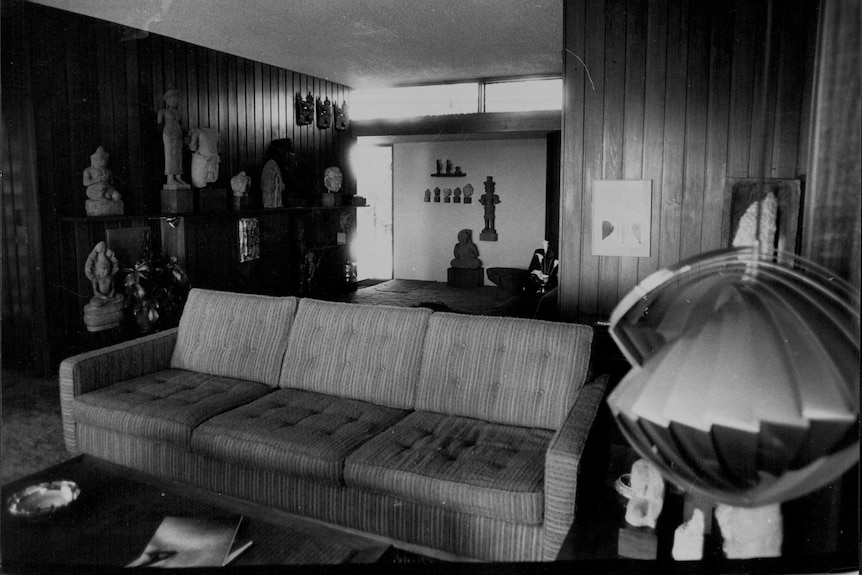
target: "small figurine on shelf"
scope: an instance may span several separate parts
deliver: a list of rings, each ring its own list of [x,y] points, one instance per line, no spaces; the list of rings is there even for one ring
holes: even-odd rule
[[[233,195],[233,208],[238,211],[247,205],[248,192],[251,186],[251,178],[247,175],[245,171],[241,171],[230,180],[231,187]]]
[[[468,183],[464,188],[463,191],[464,198],[463,203],[468,204],[472,203],[472,196],[474,192],[472,185]]]
[[[462,191],[460,187],[456,187],[454,190],[454,195],[453,202],[456,203],[461,203],[461,197]]]
[[[441,194],[441,190],[439,187],[435,187],[434,192],[433,190],[434,198],[434,202],[438,204],[441,200],[440,196]]]
[[[83,184],[86,188],[87,199],[85,203],[86,216],[113,215],[123,215],[124,205],[121,199],[121,194],[113,187],[113,174],[106,166],[109,155],[100,145],[94,154],[90,156],[91,165],[83,171]]]
[[[424,193],[424,202],[431,202],[431,191],[430,189],[426,189]]]
[[[443,203],[451,203],[451,199],[452,191],[450,188],[445,188],[442,190],[443,196]]]

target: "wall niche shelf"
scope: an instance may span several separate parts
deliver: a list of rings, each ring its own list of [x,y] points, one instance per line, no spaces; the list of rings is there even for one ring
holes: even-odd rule
[[[451,173],[437,173],[431,174],[431,177],[466,177],[467,174],[463,172],[453,172]]]

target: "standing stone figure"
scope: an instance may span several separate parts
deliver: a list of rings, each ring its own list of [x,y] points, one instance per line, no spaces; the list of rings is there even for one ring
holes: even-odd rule
[[[495,227],[495,206],[501,202],[500,197],[495,193],[495,183],[490,175],[484,183],[485,188],[485,192],[480,198],[480,202],[484,207],[484,215],[485,227],[480,234],[480,240],[487,241],[497,241],[498,237]]]
[[[157,124],[163,125],[163,137],[166,181],[164,188],[169,189],[185,189],[190,188],[189,184],[182,180],[183,129],[182,124],[183,116],[178,107],[179,101],[179,91],[175,89],[166,91],[163,97],[163,106],[157,113]]]

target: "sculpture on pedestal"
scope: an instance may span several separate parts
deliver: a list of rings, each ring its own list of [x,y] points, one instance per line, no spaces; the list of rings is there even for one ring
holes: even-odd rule
[[[495,227],[495,206],[500,203],[500,198],[495,192],[495,183],[490,175],[484,183],[485,188],[485,192],[480,198],[480,202],[484,207],[484,213],[485,227],[480,234],[480,240],[487,241],[497,241],[498,237]]]
[[[447,271],[447,284],[453,287],[466,288],[472,288],[481,287],[484,283],[484,270],[478,257],[479,251],[472,239],[472,229],[461,229],[458,234],[458,242],[454,248],[454,258],[450,262],[450,266]]]
[[[328,167],[324,172],[324,185],[327,191],[323,195],[322,202],[324,206],[333,206],[337,205],[338,192],[341,190],[343,179],[343,175],[339,167]]]
[[[105,241],[98,242],[85,262],[84,272],[87,279],[91,281],[94,294],[88,303],[83,308],[84,314],[83,319],[88,331],[93,332],[114,328],[119,326],[123,318],[124,297],[117,293],[114,286],[114,276],[119,269],[118,261],[112,250],[108,249]]]
[[[190,150],[194,152],[192,159],[191,172],[192,184],[197,188],[204,188],[210,183],[215,182],[218,178],[220,158],[219,154],[220,148],[220,135],[218,131],[212,128],[196,128],[191,131],[189,146]]]
[[[454,254],[455,258],[450,262],[451,268],[462,269],[479,269],[482,264],[478,258],[479,252],[477,247],[472,240],[472,230],[468,229],[462,229],[458,234],[458,242],[454,247]]]
[[[179,90],[172,89],[165,92],[163,99],[164,105],[157,113],[157,123],[163,126],[163,137],[166,183],[163,189],[186,189],[191,187],[180,177],[183,173],[182,161],[183,145],[183,130],[182,126],[183,116],[178,107],[179,101]]]
[[[83,171],[83,184],[86,188],[87,199],[85,203],[85,211],[88,216],[111,215],[122,215],[124,210],[121,194],[113,187],[113,174],[106,166],[109,155],[100,145],[94,154],[90,156],[91,165]]]

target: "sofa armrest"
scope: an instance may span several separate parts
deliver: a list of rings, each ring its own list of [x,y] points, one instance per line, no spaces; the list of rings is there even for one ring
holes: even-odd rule
[[[598,375],[584,385],[563,424],[552,439],[547,452],[545,465],[544,504],[544,531],[542,552],[544,561],[554,561],[574,520],[577,482],[580,462],[590,430],[602,400],[608,380],[608,375]]]
[[[177,327],[151,335],[70,357],[64,360],[59,366],[59,385],[64,438],[67,450],[73,453],[78,452],[75,422],[72,415],[72,407],[75,397],[135,377],[169,368],[177,335]]]

